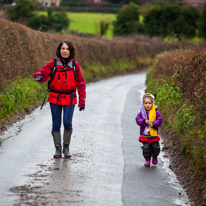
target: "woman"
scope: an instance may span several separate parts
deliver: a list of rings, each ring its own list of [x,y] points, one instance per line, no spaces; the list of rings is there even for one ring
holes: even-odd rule
[[[61,136],[60,131],[62,119],[62,111],[63,113],[63,122],[64,126],[63,143],[63,153],[65,158],[70,158],[71,156],[69,149],[72,131],[72,119],[75,106],[76,103],[77,105],[76,87],[78,92],[79,98],[79,102],[78,106],[80,111],[82,111],[85,109],[86,87],[85,81],[80,67],[78,63],[74,60],[76,48],[72,42],[65,40],[59,44],[57,48],[56,53],[57,58],[50,61],[41,69],[36,71],[34,75],[34,80],[40,82],[44,82],[50,78],[49,83],[49,95],[48,102],[50,102],[50,106],[52,117],[52,132],[55,148],[56,146],[56,152],[53,158],[60,158],[62,155]]]

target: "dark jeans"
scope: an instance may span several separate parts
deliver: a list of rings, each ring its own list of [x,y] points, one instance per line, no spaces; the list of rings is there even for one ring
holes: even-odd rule
[[[160,146],[159,141],[156,142],[154,142],[150,144],[145,142],[144,142],[142,147],[141,147],[143,151],[143,155],[146,160],[150,160],[152,155],[154,157],[156,158],[159,154],[160,152]]]
[[[54,104],[50,103],[50,107],[52,116],[52,131],[56,132],[60,131],[62,119],[62,109],[63,111],[63,120],[64,128],[69,131],[72,130],[72,122],[73,114],[75,106],[76,105],[72,105],[71,118],[71,122],[70,119],[70,106],[64,106],[58,105],[57,108],[56,108],[56,104]],[[56,109],[56,113],[55,110],[55,108]]]

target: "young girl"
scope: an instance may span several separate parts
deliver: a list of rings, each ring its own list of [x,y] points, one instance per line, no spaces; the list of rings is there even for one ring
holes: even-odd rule
[[[144,165],[148,167],[150,166],[150,161],[152,156],[152,163],[157,165],[158,161],[157,156],[158,156],[160,152],[160,148],[159,141],[160,139],[158,135],[158,128],[161,124],[162,120],[162,116],[159,111],[155,110],[154,97],[151,93],[145,93],[142,99],[141,112],[138,114],[136,118],[136,122],[140,127],[140,134],[139,141],[143,143],[143,146],[141,147],[143,151],[143,155],[146,160],[145,164]]]

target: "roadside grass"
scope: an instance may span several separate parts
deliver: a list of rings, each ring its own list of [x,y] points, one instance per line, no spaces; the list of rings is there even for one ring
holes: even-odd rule
[[[30,111],[30,109],[35,107],[38,103],[43,100],[45,93],[45,87],[42,83],[41,85],[33,80],[33,78],[29,78],[22,79],[20,78],[7,85],[0,95],[0,124],[4,123],[6,119],[10,119],[11,116],[15,115],[16,112],[26,111],[26,112]]]
[[[130,72],[136,69],[136,64],[135,66],[134,62],[128,61],[123,60],[117,61],[114,59],[113,59],[110,65],[107,65],[105,66],[99,63],[94,62],[89,65],[90,66],[83,70],[82,71],[86,82],[90,82],[96,80],[97,80],[113,75],[123,74],[129,72]]]

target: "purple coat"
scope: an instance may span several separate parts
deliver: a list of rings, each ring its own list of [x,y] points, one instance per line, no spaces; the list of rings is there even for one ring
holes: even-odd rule
[[[140,127],[140,135],[144,135],[143,133],[145,129],[145,127],[147,127],[148,126],[145,121],[146,121],[146,120],[142,118],[142,114],[141,112],[139,113],[138,114],[136,118],[136,122]],[[162,121],[162,116],[159,111],[156,110],[156,119],[153,123],[153,128],[157,130],[158,133],[158,127],[161,125]],[[149,116],[147,112],[147,119],[149,119]]]

